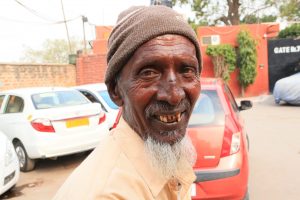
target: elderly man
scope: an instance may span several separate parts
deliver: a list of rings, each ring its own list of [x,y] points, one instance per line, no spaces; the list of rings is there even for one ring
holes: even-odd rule
[[[107,58],[108,64],[105,80],[110,95],[113,101],[122,108],[123,113],[117,128],[113,129],[107,137],[73,173],[53,199],[70,200],[115,199],[137,200],[190,199],[190,187],[195,179],[192,167],[196,158],[196,154],[191,142],[186,134],[187,125],[194,105],[200,93],[200,79],[201,61],[199,48],[196,35],[180,14],[167,7],[161,6],[152,6],[148,7],[133,7],[121,13],[109,39],[109,49]]]

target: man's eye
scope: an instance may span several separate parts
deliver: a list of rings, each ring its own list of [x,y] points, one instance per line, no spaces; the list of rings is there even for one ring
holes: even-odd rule
[[[145,69],[141,71],[140,74],[142,78],[153,78],[157,76],[158,76],[158,72],[152,69]]]
[[[192,76],[196,75],[197,71],[194,67],[184,67],[182,71],[183,74],[187,76]]]

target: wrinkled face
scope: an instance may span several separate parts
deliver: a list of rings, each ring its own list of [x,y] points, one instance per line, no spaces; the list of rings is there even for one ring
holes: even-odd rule
[[[193,107],[200,93],[200,83],[199,66],[194,45],[187,38],[177,35],[163,35],[155,38],[149,41],[136,50],[134,54],[125,66],[121,72],[114,92],[118,98],[114,100],[119,106],[123,105],[123,117],[132,128],[144,139],[151,137],[157,142],[173,144],[180,140],[184,137],[189,118]]]

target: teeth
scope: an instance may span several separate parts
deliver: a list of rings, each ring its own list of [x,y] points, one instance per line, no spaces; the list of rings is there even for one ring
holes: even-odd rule
[[[159,117],[160,121],[165,122],[163,123],[168,123],[179,122],[181,119],[181,113],[177,113],[176,115],[163,115],[165,116],[160,115]]]

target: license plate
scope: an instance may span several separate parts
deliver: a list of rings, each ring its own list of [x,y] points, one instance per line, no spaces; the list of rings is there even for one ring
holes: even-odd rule
[[[192,197],[196,196],[196,185],[194,182],[191,187],[191,195]]]
[[[89,119],[87,118],[80,118],[78,119],[74,119],[66,121],[66,127],[69,128],[81,126],[89,125]]]

